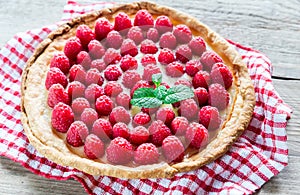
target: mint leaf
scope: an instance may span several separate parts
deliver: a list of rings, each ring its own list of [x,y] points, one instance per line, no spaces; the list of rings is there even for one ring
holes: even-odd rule
[[[155,85],[156,87],[160,86],[160,85],[162,81],[162,74],[160,73],[156,74],[153,74],[152,77],[152,81]]]
[[[157,87],[154,91],[154,93],[155,97],[161,100],[164,100],[167,95],[168,95],[167,88],[165,86],[161,85]]]
[[[160,100],[155,97],[144,97],[140,98],[137,98],[131,99],[131,104],[139,107],[149,108],[153,108],[158,107],[163,103],[162,100]]]
[[[133,96],[133,98],[150,97],[155,97],[154,90],[153,88],[139,88],[135,90]]]
[[[170,104],[184,100],[190,98],[194,96],[194,93],[192,89],[184,85],[176,85],[176,86],[169,88],[167,92],[168,92],[168,94],[165,98],[163,102],[166,104]]]

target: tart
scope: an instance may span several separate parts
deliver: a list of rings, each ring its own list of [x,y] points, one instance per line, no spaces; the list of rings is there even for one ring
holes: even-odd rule
[[[22,124],[31,144],[44,156],[61,165],[70,166],[92,175],[104,175],[125,178],[148,178],[171,177],[178,173],[197,169],[223,155],[247,127],[251,119],[255,102],[254,89],[246,66],[237,52],[225,39],[191,16],[168,7],[148,2],[138,2],[119,5],[83,15],[61,26],[53,32],[38,46],[33,55],[28,61],[22,77]]]

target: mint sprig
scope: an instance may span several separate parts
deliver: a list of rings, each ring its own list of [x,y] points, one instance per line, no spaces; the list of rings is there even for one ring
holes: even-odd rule
[[[194,96],[194,94],[192,89],[184,85],[177,85],[172,87],[168,89],[165,86],[161,85],[162,79],[162,74],[160,73],[152,75],[152,81],[155,85],[156,87],[155,89],[151,88],[140,88],[136,90],[135,91],[131,100],[131,104],[135,106],[147,108],[151,108],[158,107],[163,104],[170,104],[174,103],[190,98]]]

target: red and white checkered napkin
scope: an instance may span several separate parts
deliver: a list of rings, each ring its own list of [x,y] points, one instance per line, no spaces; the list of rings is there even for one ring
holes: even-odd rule
[[[26,62],[36,47],[57,25],[52,25],[18,34],[11,39],[0,51],[0,154],[20,163],[33,172],[42,176],[59,180],[65,180],[71,178],[78,180],[90,194],[101,194],[105,192],[113,194],[133,194],[137,193],[146,194],[178,193],[191,194],[205,194],[209,192],[213,194],[249,194],[259,188],[273,176],[278,174],[287,164],[288,158],[287,138],[285,129],[291,113],[290,107],[284,103],[274,89],[271,78],[271,71],[272,67],[269,59],[258,51],[230,42],[240,53],[248,66],[250,75],[255,87],[256,99],[255,109],[251,123],[245,132],[223,157],[197,170],[179,174],[170,179],[124,179],[102,176],[92,176],[69,167],[65,167],[55,164],[39,154],[30,144],[23,130],[20,118],[20,96],[21,74]],[[89,5],[81,5],[70,0],[64,9],[63,20],[66,20],[76,15],[89,11],[112,5],[111,3],[97,3]]]

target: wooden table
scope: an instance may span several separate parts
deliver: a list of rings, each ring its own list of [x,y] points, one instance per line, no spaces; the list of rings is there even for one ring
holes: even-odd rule
[[[258,0],[203,0],[198,2],[191,0],[159,0],[158,3],[176,8],[192,15],[207,24],[224,37],[259,50],[267,55],[271,60],[274,67],[273,76],[274,86],[283,99],[293,108],[294,112],[287,126],[289,153],[289,165],[277,176],[273,178],[262,187],[257,194],[300,194],[300,102],[300,32],[300,4],[299,0],[290,0],[286,1],[276,0],[271,1],[269,0],[262,1]],[[36,1],[25,0],[21,1],[15,0],[0,0],[0,47],[4,46],[5,42],[9,40],[16,33],[50,24],[59,21],[62,13],[63,7],[66,2],[57,0],[50,1],[34,0]],[[84,188],[77,182],[72,180],[66,181],[58,181],[47,179],[33,174],[29,171],[18,164],[4,157],[0,157],[0,194],[85,194]],[[80,0],[81,3],[88,3],[93,1],[84,1]]]

